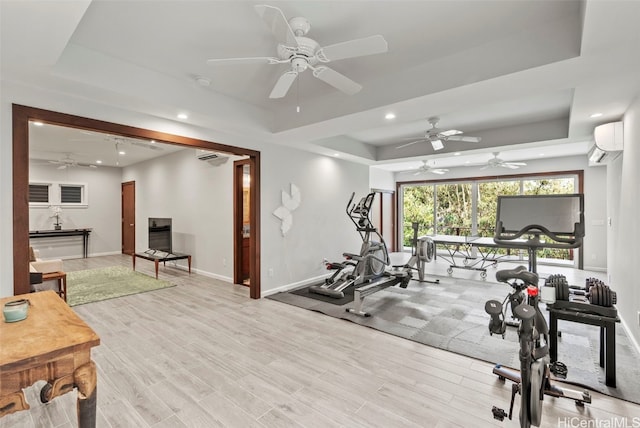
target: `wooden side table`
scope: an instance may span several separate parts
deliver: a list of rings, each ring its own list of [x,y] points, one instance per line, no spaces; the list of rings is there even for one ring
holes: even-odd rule
[[[57,272],[43,273],[42,278],[43,281],[52,280],[58,280],[58,289],[57,293],[66,303],[67,299],[67,276],[66,272],[58,271]]]
[[[21,321],[9,323],[0,320],[0,334],[3,346],[0,346],[0,418],[13,412],[30,409],[22,390],[40,380],[48,381],[40,393],[41,402],[47,402],[77,388],[77,403],[78,427],[83,428],[96,428],[96,416],[97,378],[95,365],[91,358],[91,348],[100,345],[100,338],[54,291],[49,290],[0,299],[0,308],[8,301],[25,299],[30,301],[27,318]]]

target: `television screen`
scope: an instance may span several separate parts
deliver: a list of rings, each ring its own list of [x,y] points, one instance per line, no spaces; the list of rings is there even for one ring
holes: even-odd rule
[[[172,253],[172,218],[149,218],[148,239],[148,245],[150,250],[166,252],[167,253]]]

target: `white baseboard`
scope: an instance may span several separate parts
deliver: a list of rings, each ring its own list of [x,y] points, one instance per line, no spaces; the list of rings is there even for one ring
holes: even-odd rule
[[[622,327],[624,328],[631,343],[638,353],[640,353],[640,345],[636,339],[631,333],[632,330],[630,329],[628,324],[626,323],[624,318],[618,313],[618,315],[620,318]]]
[[[261,297],[266,297],[270,295],[279,293],[280,292],[284,292],[307,285],[315,283],[324,281],[324,279],[329,275],[325,274],[313,278],[309,278],[304,280],[293,283],[288,284],[278,287],[267,290],[261,290]]]

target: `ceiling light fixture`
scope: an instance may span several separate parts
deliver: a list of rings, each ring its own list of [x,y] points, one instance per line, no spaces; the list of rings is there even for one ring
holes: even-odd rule
[[[338,153],[334,153],[333,155],[334,157],[338,157],[341,155]]]
[[[395,114],[390,112],[385,115],[385,119],[390,120],[397,118]]]
[[[44,123],[39,121],[36,121],[32,122],[34,126],[38,126],[39,127],[44,125]]]
[[[590,115],[590,118],[597,118],[603,116],[603,113],[601,113],[597,112],[599,113],[594,113]]]
[[[102,164],[102,160],[96,160],[97,165],[98,164]]]
[[[118,154],[120,155],[124,155],[127,153],[124,151],[119,151]]]
[[[460,152],[456,152],[455,151],[454,156],[458,156],[462,154]]]
[[[188,117],[189,116],[185,113],[180,113],[176,116],[180,119],[187,119]]]

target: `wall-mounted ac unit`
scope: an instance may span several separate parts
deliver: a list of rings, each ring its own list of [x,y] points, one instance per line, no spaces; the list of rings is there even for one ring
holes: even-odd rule
[[[622,151],[624,146],[623,133],[623,122],[611,122],[613,123],[604,124],[596,127],[594,131],[594,144],[589,150],[588,155],[589,163],[593,165],[602,164],[616,158]]]
[[[196,157],[198,160],[207,161],[216,159],[220,157],[220,154],[211,151],[200,149],[196,149]]]

